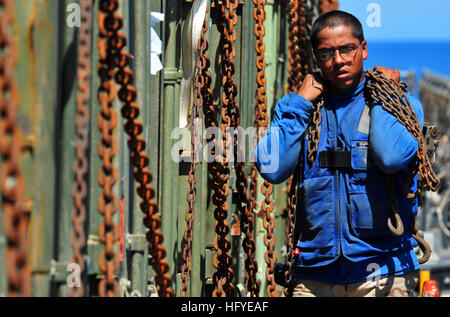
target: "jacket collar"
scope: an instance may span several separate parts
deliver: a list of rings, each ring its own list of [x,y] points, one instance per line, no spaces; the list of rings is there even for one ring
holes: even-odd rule
[[[335,93],[329,92],[328,96],[331,100],[333,104],[337,105],[348,104],[354,101],[359,95],[363,90],[366,82],[366,78],[364,74],[364,78],[362,82],[355,88],[349,91],[342,93]]]

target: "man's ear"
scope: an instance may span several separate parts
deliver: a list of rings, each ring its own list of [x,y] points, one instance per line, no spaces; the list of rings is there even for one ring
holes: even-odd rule
[[[368,57],[367,43],[365,39],[361,44],[362,48],[362,54],[363,60],[366,60]]]

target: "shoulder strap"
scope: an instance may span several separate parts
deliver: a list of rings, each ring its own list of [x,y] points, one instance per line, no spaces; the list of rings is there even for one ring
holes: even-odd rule
[[[370,126],[370,108],[367,104],[367,101],[364,106],[364,108],[360,118],[358,126],[357,131],[362,133],[369,134]]]

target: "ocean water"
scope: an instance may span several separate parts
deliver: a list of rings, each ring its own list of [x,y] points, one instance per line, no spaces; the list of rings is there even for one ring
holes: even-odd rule
[[[368,58],[365,62],[364,67],[373,69],[376,65],[384,66],[390,68],[396,68],[403,71],[414,71],[416,76],[416,83],[421,79],[423,69],[427,69],[433,72],[450,77],[450,42],[372,42],[368,40]]]

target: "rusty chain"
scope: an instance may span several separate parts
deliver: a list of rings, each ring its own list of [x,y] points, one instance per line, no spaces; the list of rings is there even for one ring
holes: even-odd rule
[[[256,23],[254,27],[254,32],[256,37],[255,48],[257,55],[256,59],[257,73],[257,88],[255,96],[256,100],[255,112],[255,122],[256,132],[259,139],[260,128],[267,128],[268,124],[267,101],[266,87],[267,81],[265,71],[266,67],[265,50],[265,44],[264,40],[265,32],[264,22],[266,18],[265,5],[265,0],[253,0],[255,6],[253,16]],[[264,243],[267,249],[265,253],[265,261],[267,265],[266,272],[266,279],[268,283],[266,289],[267,296],[272,297],[276,297],[277,293],[274,274],[276,260],[275,245],[275,237],[273,233],[274,225],[274,219],[271,214],[273,213],[273,202],[271,198],[274,186],[265,180],[261,186],[261,191],[264,197],[261,207],[261,213],[263,217],[263,225],[266,231],[264,238]]]
[[[307,33],[307,24],[305,8],[305,2],[302,0],[290,0],[288,4],[289,42],[289,61],[288,92],[297,92],[301,86],[306,75],[311,72],[307,59],[307,53],[306,49],[308,44]],[[300,171],[296,169],[293,175],[287,180],[285,189],[287,201],[283,214],[287,219],[286,224],[286,233],[285,237],[286,245],[286,252],[285,261],[287,268],[285,272],[285,281],[287,286],[284,291],[285,296],[292,296],[292,291],[289,280],[292,269],[292,265],[294,246],[295,221],[296,217],[296,208],[298,197],[299,175]],[[309,132],[318,137],[320,132],[315,123],[320,122],[320,110],[323,104],[321,101],[317,106],[314,116],[313,123],[309,128]],[[309,145],[314,148],[313,144]]]
[[[437,191],[440,184],[439,180],[434,172],[427,154],[427,146],[420,124],[414,111],[406,95],[407,89],[405,82],[398,83],[388,78],[379,71],[373,71],[369,69],[365,72],[367,80],[366,84],[372,103],[380,105],[383,109],[395,117],[401,124],[405,126],[418,143],[418,148],[416,158],[409,166],[409,175],[403,185],[402,190],[403,194],[409,199],[417,198],[422,190],[429,191]],[[415,216],[412,235],[415,238],[424,254],[419,260],[420,265],[424,263],[429,259],[431,253],[430,246],[426,242],[419,234],[417,222],[417,218]],[[393,180],[388,178],[388,182],[391,200],[393,200],[393,208],[394,216],[396,216],[397,228],[393,228],[389,218],[388,226],[392,233],[398,235],[402,226],[400,217],[394,212],[397,205],[396,197],[393,191]],[[415,176],[420,172],[421,181],[415,193],[408,193]]]
[[[266,289],[266,293],[268,297],[276,297],[277,295],[276,282],[275,284],[274,272],[276,260],[276,253],[274,252],[275,246],[275,237],[273,233],[274,225],[274,220],[271,214],[273,211],[274,204],[270,196],[273,192],[273,188],[271,184],[265,181],[261,186],[262,192],[265,198],[264,199],[261,208],[262,215],[264,216],[263,221],[263,225],[266,231],[264,238],[264,243],[267,248],[264,258],[268,266],[266,270],[266,279],[268,282]]]
[[[257,75],[256,81],[257,87],[255,95],[256,103],[254,110],[255,119],[253,124],[257,137],[257,141],[259,141],[261,133],[260,129],[268,126],[266,83],[267,81],[265,73],[266,66],[265,51],[266,49],[264,40],[265,32],[264,23],[266,19],[265,4],[265,0],[252,0],[255,6],[253,10],[253,17],[255,21],[254,32],[256,39],[255,43]],[[258,265],[255,258],[256,246],[254,239],[254,230],[255,220],[254,213],[256,209],[257,173],[256,164],[253,162],[250,173],[250,190],[248,202],[248,206],[242,218],[241,223],[242,231],[245,232],[245,238],[243,242],[243,249],[246,254],[246,282],[245,286],[247,292],[253,297],[259,296],[260,284],[256,276],[258,269]]]
[[[135,102],[137,95],[137,89],[133,86],[134,76],[133,72],[129,67],[131,60],[131,55],[124,50],[127,43],[126,36],[119,31],[123,25],[122,17],[117,12],[119,0],[100,0],[100,25],[106,27],[104,31],[109,40],[103,44],[103,50],[109,49],[109,60],[117,70],[114,77],[116,82],[121,86],[118,93],[118,97],[124,104],[121,110],[121,114],[128,121],[124,124],[125,132],[129,135],[128,144],[130,151],[130,161],[134,168],[134,178],[138,183],[137,192],[142,200],[140,207],[144,215],[143,222],[147,229],[146,237],[149,244],[149,253],[151,257],[151,264],[155,272],[155,279],[159,296],[164,297],[174,296],[174,292],[171,287],[172,279],[168,273],[169,267],[166,257],[166,250],[163,245],[164,236],[160,229],[161,225],[161,218],[158,212],[158,203],[154,200],[155,190],[150,184],[152,180],[152,174],[148,167],[149,163],[149,156],[145,153],[146,141],[141,135],[143,131],[143,125],[138,119],[140,108]]]
[[[208,24],[205,18],[202,28],[198,46],[199,55],[196,64],[197,73],[194,84],[195,88],[194,104],[192,116],[192,127],[193,131],[191,139],[192,150],[191,153],[191,167],[188,176],[189,187],[187,197],[188,206],[185,217],[186,225],[184,236],[185,243],[182,254],[183,262],[181,273],[182,284],[180,290],[181,297],[188,297],[188,284],[190,277],[190,272],[192,263],[192,248],[194,212],[194,204],[196,200],[196,192],[195,185],[197,182],[196,166],[199,161],[199,150],[201,149],[200,138],[200,126],[201,122],[200,111],[203,106],[203,96],[204,86],[207,81],[205,71],[209,65],[207,60],[206,53],[208,46],[205,35],[208,30]],[[206,13],[210,10],[207,5]]]
[[[0,169],[0,179],[3,219],[6,237],[6,269],[8,284],[8,296],[20,296],[27,297],[31,296],[31,268],[27,260],[28,242],[28,230],[29,216],[25,206],[25,180],[20,166],[23,141],[22,130],[18,122],[19,92],[13,74],[17,61],[17,47],[13,36],[14,10],[14,0],[0,0],[0,133],[0,150],[2,159]]]
[[[288,58],[289,62],[288,67],[288,88],[289,92],[297,92],[302,85],[305,75],[310,72],[308,63],[306,62],[307,54],[306,48],[308,44],[304,0],[290,0],[288,6],[288,14],[289,34],[288,49],[289,47]]]
[[[306,49],[309,44],[307,36],[307,22],[305,8],[306,4],[304,0],[290,0],[288,6],[289,40],[289,61],[288,92],[297,92],[301,86],[306,75],[311,72],[307,59],[307,53]],[[289,280],[292,270],[293,253],[295,246],[294,236],[295,232],[296,213],[298,197],[298,188],[300,178],[298,164],[293,175],[287,181],[285,192],[287,197],[287,203],[284,209],[284,215],[287,219],[286,224],[286,233],[285,237],[286,243],[286,253],[285,260],[286,266],[285,277],[284,275],[286,286],[284,290],[285,297],[292,296],[292,285]],[[320,122],[320,110],[323,104],[319,102],[313,117],[313,124],[309,126],[309,132],[313,134],[317,137],[320,133],[320,129],[314,129],[315,123]]]
[[[306,75],[311,72],[310,66],[307,60],[307,48],[310,44],[307,37],[308,31],[308,21],[306,15],[306,7],[307,3],[303,0],[290,0],[288,5],[289,35],[289,61],[288,92],[297,92],[301,86]],[[316,105],[311,124],[308,129],[313,141],[308,143],[309,151],[308,160],[311,164],[314,159],[314,153],[317,151],[318,143],[313,140],[319,139],[320,135],[319,125],[321,120],[320,113],[323,103],[321,99]],[[338,1],[331,0],[321,1],[321,6],[327,5],[337,9],[338,7]],[[292,176],[287,183],[288,187],[286,191],[289,192],[290,185],[292,181]]]
[[[215,159],[208,165],[208,170],[211,177],[210,182],[213,193],[212,197],[212,201],[215,206],[214,215],[216,220],[215,225],[215,231],[228,233],[226,223],[223,223],[222,219],[227,219],[221,215],[228,213],[228,207],[227,198],[229,191],[227,183],[229,176],[228,171],[224,165],[224,158],[221,149],[223,149],[223,140],[217,135],[212,136],[208,134],[207,141],[211,145],[209,154]],[[210,60],[206,53],[208,46],[207,38],[203,38],[204,50],[202,61],[205,63],[201,73],[201,90],[205,128],[217,128],[217,112],[213,104],[213,93],[211,90],[212,77],[208,70],[210,66]],[[213,258],[213,266],[219,269],[218,256],[222,261],[220,268],[223,271],[216,273],[222,275],[213,275],[214,288],[212,296],[226,296],[222,286],[223,282],[217,278],[224,277],[232,277],[233,271],[229,272],[227,268],[229,259],[224,253],[227,247],[230,248],[230,240],[217,238],[214,241],[214,248],[219,254]]]
[[[329,11],[338,10],[339,6],[339,1],[337,0],[320,0],[319,6],[320,14],[323,14],[329,12]]]
[[[410,176],[403,187],[403,193],[410,199],[417,197],[417,193],[411,194],[407,192],[415,175],[419,172],[422,179],[422,190],[427,190],[436,191],[441,183],[434,172],[429,159],[427,155],[426,142],[424,138],[420,124],[414,111],[410,104],[406,94],[406,87],[405,83],[396,84],[396,82],[389,79],[380,72],[377,71],[367,70],[366,74],[367,78],[367,87],[370,92],[370,96],[373,101],[382,106],[384,110],[391,114],[402,124],[403,124],[412,135],[419,143],[416,160],[414,160],[410,167]]]
[[[77,73],[78,80],[77,101],[77,108],[75,116],[76,135],[75,142],[76,156],[73,169],[75,180],[72,190],[74,205],[71,212],[71,218],[73,225],[73,230],[71,238],[71,244],[73,253],[70,259],[70,263],[78,263],[80,270],[80,274],[83,274],[85,267],[85,260],[82,252],[86,242],[84,227],[87,212],[85,202],[87,195],[87,185],[85,177],[88,170],[88,160],[86,154],[88,146],[88,134],[89,112],[88,105],[90,94],[89,78],[91,73],[91,69],[90,56],[91,52],[92,0],[83,0],[80,2],[81,12],[81,22],[79,32],[79,46],[78,51],[79,61]],[[80,279],[80,286],[69,288],[69,295],[73,297],[80,297],[84,296],[84,288],[83,281]]]
[[[119,238],[119,225],[113,222],[113,216],[117,211],[119,207],[119,198],[113,191],[113,187],[117,183],[118,177],[118,168],[113,164],[113,160],[117,153],[118,149],[118,145],[114,130],[117,126],[118,120],[117,114],[113,107],[113,103],[116,97],[116,87],[113,79],[115,66],[111,60],[113,47],[110,39],[113,32],[117,30],[118,25],[111,23],[114,17],[113,13],[119,4],[109,1],[99,1],[100,6],[98,15],[99,21],[99,31],[98,44],[100,59],[98,66],[98,72],[100,79],[100,86],[98,92],[98,99],[101,109],[97,119],[98,127],[101,133],[101,139],[98,145],[97,150],[98,154],[102,161],[102,165],[98,172],[98,182],[102,189],[102,193],[98,199],[98,211],[103,217],[103,221],[98,228],[98,237],[100,242],[104,244],[104,250],[101,251],[98,258],[100,271],[104,273],[105,277],[99,282],[98,289],[99,296],[104,297],[115,297],[119,296],[119,284],[115,276],[119,268],[120,263],[119,259],[119,255],[115,252],[114,247]]]
[[[214,286],[213,297],[230,297],[234,296],[235,287],[233,284],[234,273],[231,267],[232,262],[232,258],[230,253],[231,243],[227,236],[230,230],[227,220],[229,208],[227,200],[229,192],[229,187],[227,183],[230,175],[228,163],[229,159],[228,149],[232,141],[228,129],[236,122],[235,103],[236,105],[237,86],[233,79],[233,75],[235,71],[235,65],[233,59],[235,55],[235,49],[234,44],[237,34],[235,28],[237,21],[237,16],[236,11],[238,4],[238,0],[225,0],[221,2],[217,1],[215,6],[219,13],[221,21],[217,24],[221,35],[221,45],[220,49],[222,57],[221,70],[222,68],[222,82],[223,90],[222,95],[221,122],[220,127],[222,139],[219,143],[222,149],[223,161],[220,168],[220,181],[217,185],[217,192],[214,194],[213,199],[217,207],[214,212],[215,222],[215,231],[217,235],[214,241],[214,247],[217,253],[213,256],[213,265],[217,270],[213,275],[213,280]]]
[[[293,284],[290,280],[290,276],[292,272],[293,252],[295,245],[294,237],[295,235],[296,213],[298,200],[298,193],[300,178],[300,173],[302,173],[299,167],[301,165],[297,164],[297,166],[294,172],[290,188],[288,194],[287,217],[288,219],[287,224],[286,244],[287,248],[286,253],[286,270],[284,274],[285,282],[286,286],[284,290],[284,293],[286,297],[292,296],[293,288],[292,289]]]
[[[321,126],[320,128],[321,120],[321,110],[324,104],[323,98],[321,98],[316,104],[308,129],[309,135],[308,144],[307,159],[309,164],[312,165],[317,155],[318,150],[321,131]]]
[[[213,193],[212,197],[212,201],[215,206],[214,214],[216,221],[215,225],[216,231],[222,229],[226,232],[226,224],[223,228],[220,224],[221,220],[220,216],[224,213],[223,209],[228,210],[227,198],[229,189],[227,183],[229,175],[224,175],[223,154],[219,149],[223,149],[223,140],[216,136],[207,135],[207,142],[213,146],[208,149],[212,151],[207,154],[213,156],[214,160],[208,164],[208,170],[211,177],[210,182]],[[204,53],[202,59],[203,66],[201,69],[200,91],[201,90],[205,128],[214,128],[218,127],[217,120],[217,112],[213,104],[213,93],[211,90],[212,77],[208,70],[210,66],[210,60],[206,53],[208,49],[208,42],[206,37],[202,37],[202,45]],[[225,247],[230,245],[229,241],[214,239],[214,249],[219,252],[218,244],[222,243]],[[223,289],[218,289],[219,284],[216,281],[213,296],[225,296]],[[217,259],[213,259],[213,264],[217,269]],[[221,251],[220,255],[224,254]],[[213,275],[213,282],[215,278]]]

